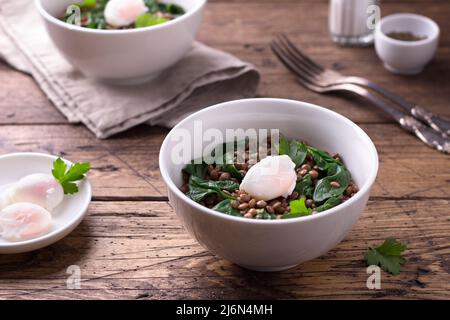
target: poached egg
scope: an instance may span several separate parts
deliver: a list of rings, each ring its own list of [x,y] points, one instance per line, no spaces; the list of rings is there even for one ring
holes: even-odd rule
[[[105,19],[108,24],[115,27],[125,27],[130,25],[134,23],[139,16],[147,12],[148,9],[143,0],[109,0],[105,8],[104,13]]]
[[[0,213],[0,236],[9,241],[26,241],[40,236],[47,233],[51,227],[51,222],[52,218],[50,213],[42,207],[31,203],[15,203],[3,209]]]
[[[269,156],[263,159],[251,167],[246,174],[240,186],[240,190],[243,191],[257,199],[266,201],[274,199],[278,197],[288,197],[295,189],[297,177],[295,170],[295,165],[289,156],[285,155],[279,156]]]
[[[0,196],[0,209],[1,209],[11,204],[18,203],[23,203],[25,202],[37,205],[42,207],[49,211],[51,211],[59,205],[64,200],[64,191],[61,185],[53,176],[46,174],[41,174],[32,174],[24,177],[5,190],[3,192]]]

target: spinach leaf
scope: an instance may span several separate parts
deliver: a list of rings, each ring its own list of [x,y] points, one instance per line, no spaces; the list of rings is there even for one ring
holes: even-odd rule
[[[281,135],[279,139],[279,145],[278,149],[279,155],[288,155],[290,151],[290,146],[289,142],[286,137],[285,137]]]
[[[307,153],[307,146],[304,144],[293,139],[290,143],[284,136],[280,136],[279,149],[279,155],[288,155],[295,164],[296,166],[297,167],[302,164],[305,160]]]
[[[155,13],[159,11],[160,9],[159,5],[156,0],[144,0],[145,5],[146,5],[149,10],[150,13]]]
[[[307,146],[307,150],[308,152],[313,158],[316,164],[319,168],[320,170],[325,171],[329,168],[331,164],[337,164],[342,165],[342,163],[332,157],[326,152],[317,148],[311,147],[312,146]]]
[[[340,197],[332,197],[328,199],[327,199],[325,203],[315,209],[319,212],[321,212],[330,209],[340,204],[342,201]]]
[[[282,216],[282,219],[286,219],[300,217],[309,215],[312,213],[312,209],[307,207],[306,206],[306,202],[305,204],[306,198],[304,197],[299,198],[301,199],[291,201],[289,205],[291,209],[289,213]]]
[[[304,191],[303,195],[308,198],[313,198],[314,190],[314,186],[308,186]]]
[[[223,213],[235,216],[241,216],[240,212],[239,210],[232,207],[230,203],[234,200],[229,199],[225,199],[213,207],[212,210],[218,211]]]
[[[306,191],[308,187],[312,187],[313,183],[310,174],[306,174],[302,179],[296,183],[296,186],[294,190],[300,194],[301,195],[305,195],[305,191]]]
[[[255,219],[267,220],[271,220],[276,219],[276,216],[277,215],[268,213],[265,209],[261,209],[257,214],[255,217]]]
[[[166,10],[170,13],[174,15],[178,15],[183,14],[185,13],[184,9],[180,6],[176,4],[172,3],[170,3],[166,5]]]
[[[233,191],[239,188],[239,184],[235,182],[231,181],[210,181],[204,180],[196,176],[192,175],[189,180],[189,191],[187,194],[193,201],[199,202],[205,197],[209,195],[216,194],[220,195],[225,199],[234,199],[233,197],[223,192],[222,190]]]
[[[231,174],[234,178],[238,179],[238,181],[242,181],[243,177],[243,174],[235,167],[234,162],[234,157],[233,153],[225,153],[224,156],[223,165],[221,166],[222,170],[227,172]]]
[[[197,161],[192,161],[191,164],[187,165],[183,170],[191,176],[195,176],[199,178],[204,179],[206,175],[208,166],[207,164],[203,162],[201,163],[194,163]]]
[[[305,160],[307,153],[307,149],[306,145],[295,140],[292,140],[290,144],[290,150],[289,155],[296,166],[297,167],[302,164]]]
[[[244,175],[235,167],[234,163],[234,149],[235,150],[237,146],[237,141],[232,141],[234,142],[225,143],[222,145],[222,149],[220,154],[215,155],[215,161],[218,167],[223,171],[230,173],[232,177],[236,178],[238,181],[242,181]],[[231,148],[229,147],[232,146],[231,150],[233,150],[233,151],[228,151],[227,153],[227,148]]]
[[[327,172],[327,176],[317,182],[314,192],[313,198],[315,202],[321,202],[327,200],[328,198],[341,196],[347,187],[350,181],[350,174],[344,166],[334,163],[330,163]],[[334,181],[339,182],[339,187],[335,188],[332,187],[330,183]]]

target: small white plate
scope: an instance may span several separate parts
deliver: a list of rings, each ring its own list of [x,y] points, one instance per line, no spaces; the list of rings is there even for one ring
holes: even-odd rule
[[[52,227],[49,233],[37,238],[31,240],[18,242],[10,242],[0,238],[0,254],[8,254],[21,253],[36,250],[45,247],[58,241],[74,230],[84,218],[91,200],[92,195],[91,186],[87,178],[79,183],[79,192],[74,195],[65,195],[64,200],[52,213]],[[51,155],[36,153],[15,153],[2,156],[0,156],[0,191],[8,185],[27,175],[35,173],[41,173],[50,174],[53,167],[53,162],[58,158]],[[63,158],[63,160],[69,165],[73,164]]]

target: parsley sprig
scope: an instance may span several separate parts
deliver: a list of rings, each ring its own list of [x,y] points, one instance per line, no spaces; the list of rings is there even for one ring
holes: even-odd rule
[[[79,191],[78,186],[75,182],[81,180],[85,178],[85,174],[90,170],[90,163],[76,163],[72,165],[68,169],[65,162],[59,158],[53,162],[53,168],[52,173],[56,180],[58,180],[63,188],[65,194],[74,194]]]
[[[368,265],[378,265],[385,271],[395,275],[399,274],[402,266],[407,260],[401,255],[406,249],[406,245],[399,242],[393,238],[387,238],[382,245],[374,248],[369,247],[368,251],[365,255],[365,259]]]

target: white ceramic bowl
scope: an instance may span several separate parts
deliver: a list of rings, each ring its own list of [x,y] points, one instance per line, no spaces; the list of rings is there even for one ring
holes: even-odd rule
[[[325,108],[302,102],[269,98],[232,101],[207,108],[190,116],[178,124],[168,135],[162,145],[160,153],[160,169],[168,190],[170,202],[187,230],[206,248],[218,255],[246,268],[261,271],[274,271],[286,269],[324,254],[339,243],[346,235],[361,214],[368,200],[370,190],[375,180],[378,168],[378,159],[377,152],[370,138],[355,124],[346,118]],[[327,211],[306,217],[282,220],[254,220],[231,216],[211,210],[191,200],[178,189],[182,184],[182,170],[185,164],[175,164],[172,160],[172,152],[177,152],[180,138],[198,135],[199,127],[199,119],[204,131],[210,128],[216,128],[223,133],[227,129],[248,128],[265,129],[280,129],[280,133],[290,138],[305,140],[312,145],[343,156],[344,160],[360,190],[356,195],[346,202]],[[191,142],[202,144],[198,137]],[[185,144],[189,149],[190,143],[185,140]],[[210,143],[205,141],[203,147]]]
[[[76,228],[86,215],[88,207],[91,201],[91,186],[88,180],[84,179],[80,184],[78,193],[70,196],[66,195],[63,202],[52,211],[52,226],[50,232],[37,238],[25,241],[15,242],[10,242],[0,238],[0,254],[6,254],[21,253],[31,251],[45,247],[58,241],[66,236]],[[39,173],[51,174],[53,163],[58,157],[45,154],[35,153],[15,153],[6,155],[0,156],[0,167],[1,171],[0,180],[0,192],[7,186],[25,176],[30,174]],[[73,163],[64,160],[69,165]]]
[[[432,20],[426,17],[415,14],[394,14],[382,18],[378,24],[375,31],[375,47],[377,55],[383,62],[386,69],[394,73],[409,75],[420,73],[427,63],[431,61],[434,56],[438,46],[440,29],[437,24]],[[392,32],[408,32],[421,37],[426,36],[426,39],[415,41],[404,41],[391,38],[386,35]]]
[[[68,24],[58,19],[65,11],[68,5],[76,3],[76,0],[35,0],[38,9],[44,20],[48,33],[56,46],[66,59],[75,67],[80,70],[87,76],[104,81],[117,84],[136,84],[144,82],[156,76],[163,70],[179,61],[191,48],[201,23],[203,10],[206,0],[173,0],[169,1],[181,5],[187,12],[183,15],[166,23],[146,28],[123,30],[100,30],[90,29]]]

